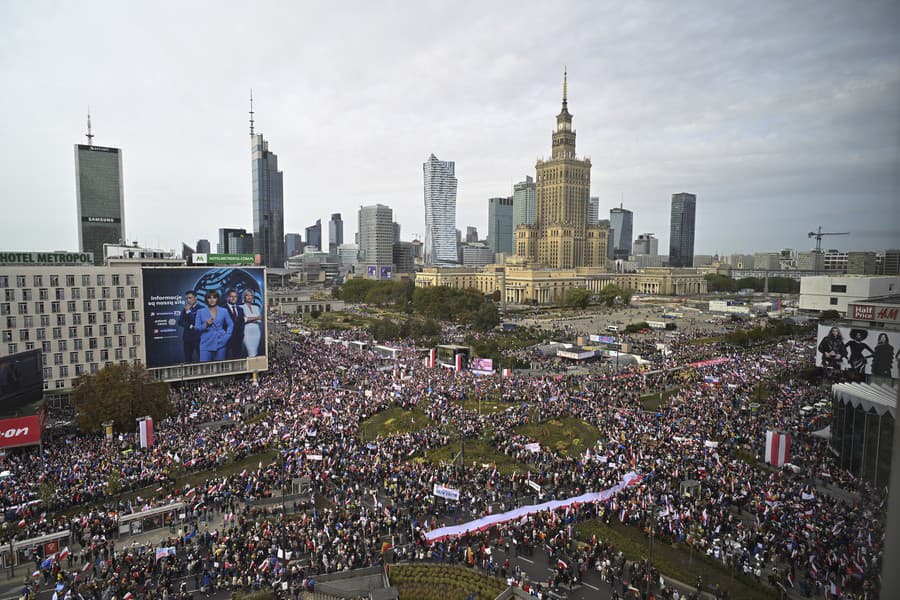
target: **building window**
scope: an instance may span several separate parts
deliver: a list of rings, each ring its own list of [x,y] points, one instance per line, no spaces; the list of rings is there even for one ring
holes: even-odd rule
[[[62,365],[63,363],[63,357],[62,353],[56,353],[53,355],[54,365]]]
[[[10,302],[15,300],[15,290],[11,288],[7,288],[5,291],[5,300]]]
[[[98,301],[98,310],[103,311],[107,310],[107,301],[102,299]]]
[[[111,291],[109,287],[104,287],[102,288],[101,289],[101,297],[105,299],[111,298]]]
[[[6,327],[11,328],[16,328],[17,326],[17,320],[15,316],[7,316],[6,319]]]
[[[40,288],[39,291],[39,296],[38,296],[40,300],[49,300],[49,292],[48,288]]]
[[[68,351],[68,347],[67,340],[63,339],[59,339],[61,340],[58,340],[58,350],[63,352]]]
[[[33,342],[26,342],[25,347],[25,349],[26,351],[35,349],[35,343]]]
[[[82,309],[83,312],[90,312],[92,309],[92,304],[90,300],[84,300],[82,304],[83,308]]]
[[[23,329],[19,331],[19,340],[22,341],[28,341],[30,338],[29,330],[28,330]]]
[[[116,297],[119,298],[124,298],[125,296],[125,291],[124,287],[117,287],[116,290]]]
[[[121,301],[120,299],[117,299],[113,300],[113,310],[117,310],[117,311],[121,309]]]
[[[60,376],[63,377],[68,377],[68,366],[64,365],[63,365],[61,366],[60,367]]]
[[[86,287],[90,285],[90,275],[88,274],[83,274],[81,280],[82,287]]]
[[[33,328],[34,326],[34,320],[33,316],[25,316],[23,320],[23,326],[27,328]]]
[[[71,297],[76,300],[81,298],[81,289],[79,288],[73,288],[71,291]]]
[[[42,342],[42,352],[47,353],[51,352],[52,351],[51,346],[51,342],[47,341],[43,341],[45,342]]]
[[[137,298],[138,296],[138,287],[133,285],[130,289],[130,294],[132,298]]]
[[[77,350],[82,350],[83,348],[83,339],[79,338],[76,338],[73,343],[73,347]]]
[[[87,288],[87,298],[92,299],[96,298],[96,288],[90,287],[91,288]]]
[[[106,325],[100,325],[98,330],[100,336],[104,336],[108,335],[108,326]]]
[[[97,322],[97,317],[96,313],[90,312],[92,313],[88,313],[88,323],[91,324],[96,324]]]
[[[95,374],[99,371],[98,364],[96,363],[91,363],[90,366],[90,372],[91,374]]]
[[[65,288],[56,288],[55,291],[55,299],[58,300],[64,300],[65,298]]]
[[[112,285],[116,286],[120,284],[120,275],[118,274],[113,274],[111,277]]]
[[[108,350],[104,349],[102,349],[100,353],[100,359],[103,361],[108,361],[109,359],[109,354]]]
[[[97,286],[101,286],[105,285],[105,275],[103,274],[97,274]]]
[[[16,277],[17,281],[17,287],[21,288],[26,286],[26,279],[25,275],[19,275]]]
[[[28,304],[25,302],[21,302],[19,303],[18,304],[18,313],[21,314],[28,314]]]
[[[41,326],[45,327],[50,326],[50,316],[47,314],[41,314],[40,317],[40,322]]]
[[[115,358],[117,360],[123,360],[124,357],[123,348],[116,348],[114,352]]]
[[[93,351],[86,351],[85,356],[85,361],[88,362],[92,362],[94,359],[94,355]]]
[[[832,297],[829,302],[831,306],[832,305],[837,305],[838,303],[838,299],[834,297]]]
[[[7,343],[12,341],[12,331],[10,330],[5,330],[2,332],[2,336],[3,342]]]
[[[134,274],[126,274],[126,284],[129,285],[133,285],[135,282],[135,278]]]
[[[70,352],[69,355],[69,363],[72,364],[76,364],[79,362],[78,357],[78,352]]]
[[[31,288],[27,288],[23,290],[23,300],[28,301],[32,301],[33,299],[33,291]]]
[[[80,376],[84,374],[84,366],[81,364],[76,364],[75,367],[75,374],[76,376]]]
[[[104,338],[104,348],[109,348],[113,347],[113,342],[112,337],[108,336]]]
[[[60,311],[61,303],[58,301],[53,301],[51,304],[51,312],[55,313],[59,313]]]
[[[127,309],[132,310],[135,308],[135,300],[132,298],[128,299],[127,298],[126,305]]]
[[[11,314],[11,304],[9,303],[4,303],[0,304],[0,315],[4,315],[3,316]]]
[[[75,275],[73,274],[67,274],[66,277],[66,286],[71,287],[75,286]]]
[[[58,380],[55,380],[54,385],[56,389],[60,389],[64,388],[64,380],[60,379],[56,379]]]
[[[60,327],[55,327],[52,329],[52,333],[53,339],[58,339],[62,338],[62,328]]]
[[[831,286],[831,292],[834,293],[846,293],[847,291],[847,286],[845,285],[833,284]]]
[[[72,313],[76,312],[77,308],[75,307],[77,306],[75,301],[73,300],[69,300],[71,301],[67,301],[67,312]]]
[[[18,345],[15,343],[12,343],[8,344],[8,353],[10,354],[14,354],[18,352],[17,347],[18,349]]]
[[[72,323],[75,325],[81,325],[82,323],[82,316],[80,313],[76,313],[72,315]]]
[[[93,336],[93,327],[89,325],[84,327],[84,336],[89,337]]]
[[[58,314],[57,317],[57,325],[64,326],[66,323],[66,315],[64,314]]]
[[[68,336],[69,338],[73,338],[77,337],[78,333],[78,327],[74,326],[70,326],[68,329]]]
[[[125,336],[118,336],[118,343],[119,345],[124,347],[126,344],[127,343],[126,338]]]
[[[39,287],[43,285],[42,280],[42,275],[34,275],[33,278],[33,286],[35,287]]]
[[[0,275],[0,288],[4,288],[8,287],[8,276],[2,275]]]

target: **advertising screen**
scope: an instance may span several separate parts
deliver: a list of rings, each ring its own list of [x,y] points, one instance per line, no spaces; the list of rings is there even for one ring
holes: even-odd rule
[[[834,370],[855,372],[860,375],[873,375],[885,377],[900,378],[900,369],[898,353],[900,349],[900,332],[854,327],[819,325],[817,335],[816,365]]]
[[[147,366],[151,368],[188,363],[239,359],[264,355],[266,346],[265,335],[265,276],[263,268],[190,267],[186,268],[146,268],[142,270]]]
[[[0,358],[0,414],[8,414],[20,407],[37,401],[42,398],[43,388],[42,354],[40,350],[31,350]]]
[[[488,358],[472,358],[470,365],[470,369],[478,371],[486,371],[488,372],[493,371],[492,359]]]

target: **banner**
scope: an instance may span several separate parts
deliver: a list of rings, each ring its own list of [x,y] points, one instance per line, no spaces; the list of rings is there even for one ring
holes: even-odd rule
[[[145,417],[139,421],[139,431],[141,448],[149,448],[153,446],[154,442],[154,438],[153,419],[149,417]]]
[[[41,441],[41,434],[43,430],[43,412],[37,415],[0,420],[0,448],[8,448],[32,445],[38,445]]]
[[[790,435],[786,434],[781,434],[771,431],[766,431],[765,456],[765,462],[777,467],[781,467],[790,460]]]
[[[488,358],[473,358],[470,363],[470,369],[476,371],[493,372],[493,364],[492,359]]]
[[[720,357],[716,358],[692,363],[691,362],[689,366],[697,368],[702,367],[713,366],[729,362],[732,359],[728,357]]]
[[[482,531],[496,525],[521,518],[544,511],[563,509],[575,504],[580,504],[592,502],[604,502],[624,489],[629,486],[638,484],[641,480],[641,476],[635,472],[628,472],[619,483],[605,491],[588,493],[579,496],[561,500],[550,501],[539,504],[525,506],[502,513],[489,515],[463,524],[438,528],[425,533],[425,538],[430,544],[450,537],[457,536],[476,531]]]
[[[900,360],[895,360],[900,344],[900,332],[856,327],[818,325],[817,337],[816,366],[857,375],[873,375],[895,379],[900,378]]]
[[[434,496],[435,496],[455,501],[459,501],[459,491],[455,489],[439,485],[440,484],[434,484],[433,491]]]

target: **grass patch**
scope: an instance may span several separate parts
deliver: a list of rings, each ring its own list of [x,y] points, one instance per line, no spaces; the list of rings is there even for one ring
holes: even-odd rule
[[[301,324],[305,327],[311,329],[341,331],[357,328],[367,328],[378,319],[368,316],[347,312],[328,312],[320,314],[317,318],[313,318],[310,314],[302,314]]]
[[[491,577],[480,572],[463,567],[437,564],[414,563],[391,566],[389,575],[392,585],[397,585],[400,600],[464,600],[471,597],[480,600],[493,600],[507,588],[506,582],[498,577]]]
[[[598,430],[586,422],[570,417],[555,419],[537,423],[529,423],[516,428],[516,432],[527,436],[541,443],[543,447],[548,448],[564,456],[571,457],[578,456],[594,446],[599,438]]]
[[[506,475],[513,473],[524,472],[530,470],[527,466],[517,462],[512,458],[499,451],[484,440],[465,440],[464,463],[470,466],[473,462],[479,465],[484,464],[495,464],[499,473]],[[458,440],[445,446],[427,451],[423,457],[419,456],[412,460],[420,462],[427,462],[435,464],[449,463],[455,459],[460,450],[460,444]]]
[[[641,404],[645,411],[655,412],[659,410],[666,402],[670,398],[680,392],[680,388],[672,388],[670,389],[645,395],[640,398]]]
[[[374,415],[360,424],[358,437],[363,441],[371,441],[381,436],[387,436],[412,432],[434,424],[423,411],[417,408],[410,410],[394,407],[381,412]]]
[[[722,563],[694,550],[692,558],[689,547],[681,544],[668,544],[654,537],[653,548],[653,564],[662,574],[693,586],[699,575],[703,577],[704,587],[707,591],[715,584],[728,591],[729,597],[733,600],[763,600],[773,597],[773,590],[741,575],[733,575]],[[647,536],[638,528],[617,523],[607,525],[598,519],[577,524],[575,530],[577,539],[587,542],[594,534],[599,539],[610,543],[628,559],[633,561],[646,559],[648,546]]]
[[[700,345],[714,343],[719,343],[724,341],[724,338],[720,336],[713,336],[709,337],[698,338],[688,341],[688,345]]]

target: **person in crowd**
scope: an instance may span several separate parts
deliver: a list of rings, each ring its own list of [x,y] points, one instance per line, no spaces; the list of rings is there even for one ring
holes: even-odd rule
[[[201,307],[197,301],[196,292],[188,289],[185,293],[186,302],[181,311],[179,319],[179,323],[183,330],[182,334],[184,358],[184,363],[191,363],[199,361],[200,332],[196,327],[196,315]]]
[[[226,356],[226,347],[233,332],[234,324],[226,309],[218,305],[219,293],[213,290],[206,294],[206,306],[196,312],[195,328],[200,334],[200,340],[199,349],[201,362],[224,360]]]
[[[256,357],[259,353],[259,348],[262,335],[262,308],[256,305],[255,295],[253,290],[247,288],[244,292],[243,303],[241,307],[244,315],[244,325],[243,342],[247,357]]]

